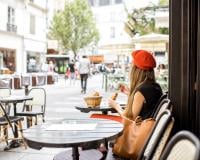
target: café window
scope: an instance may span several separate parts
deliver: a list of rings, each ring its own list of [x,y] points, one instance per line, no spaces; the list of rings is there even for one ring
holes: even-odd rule
[[[8,9],[8,24],[15,24],[15,9],[9,6]]]
[[[14,73],[12,72],[16,71],[16,62],[15,64],[16,56],[16,50],[14,49],[4,48],[0,48],[0,67],[1,71],[3,69],[9,70],[10,73]]]
[[[100,0],[99,3],[100,6],[105,6],[110,4],[110,0]]]
[[[12,32],[16,33],[17,31],[17,26],[15,24],[15,9],[9,6],[8,9],[8,16],[7,14],[8,18],[7,25],[7,30],[8,32]]]
[[[36,19],[35,21],[35,16],[34,15],[30,15],[30,32],[31,34],[35,34],[35,28],[36,24],[35,23]]]
[[[122,0],[115,0],[115,4],[119,4],[122,3]]]
[[[94,1],[96,0],[89,0],[89,2],[90,6],[94,6],[95,2]]]
[[[113,22],[115,21],[115,12],[111,12],[110,15],[110,21]]]
[[[40,70],[40,64],[41,66],[40,61],[40,54],[37,52],[27,52],[27,72],[30,72],[28,73],[33,72],[39,72]]]
[[[115,38],[115,29],[116,28],[112,27],[110,29],[110,38]]]

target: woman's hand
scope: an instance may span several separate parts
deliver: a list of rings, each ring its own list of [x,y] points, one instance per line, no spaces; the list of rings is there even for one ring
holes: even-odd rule
[[[110,98],[108,100],[108,105],[113,108],[116,109],[117,105],[116,101]]]
[[[120,84],[119,88],[121,92],[125,94],[126,95],[128,95],[130,90],[129,91],[129,87],[124,84]]]
[[[123,114],[123,111],[119,105],[114,99],[113,101],[110,97],[110,99],[108,99],[108,105],[113,108],[121,115]]]

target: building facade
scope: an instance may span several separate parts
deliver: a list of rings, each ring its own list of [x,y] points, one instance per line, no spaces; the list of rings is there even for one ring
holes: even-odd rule
[[[2,69],[7,68],[11,73],[18,72],[16,73],[36,72],[40,71],[41,64],[43,63],[47,48],[46,32],[47,18],[47,0],[1,0],[0,3],[1,16],[0,25],[0,68]]]
[[[128,35],[124,30],[124,23],[126,19],[127,15],[125,11],[124,5],[124,1],[122,0],[89,0],[89,3],[92,9],[96,22],[97,27],[100,33],[100,40],[96,52],[99,54],[103,54],[104,56],[105,61],[111,62],[122,60],[123,62],[126,58],[126,55],[132,50],[133,46],[131,43],[131,39]]]

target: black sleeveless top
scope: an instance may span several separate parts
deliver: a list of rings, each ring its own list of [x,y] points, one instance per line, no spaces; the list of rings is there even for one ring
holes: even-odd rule
[[[157,83],[156,83],[149,82],[145,83],[139,86],[136,90],[137,91],[141,92],[141,93],[144,97],[145,98],[145,102],[144,103],[141,111],[139,115],[144,119],[152,117],[153,114],[156,109],[157,108],[155,108],[158,101],[162,94],[162,90],[159,84]]]

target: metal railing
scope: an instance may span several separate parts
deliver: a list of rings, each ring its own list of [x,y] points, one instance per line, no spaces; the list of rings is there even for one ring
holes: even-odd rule
[[[16,33],[17,31],[17,26],[9,23],[7,23],[7,30],[8,32],[12,32]]]

